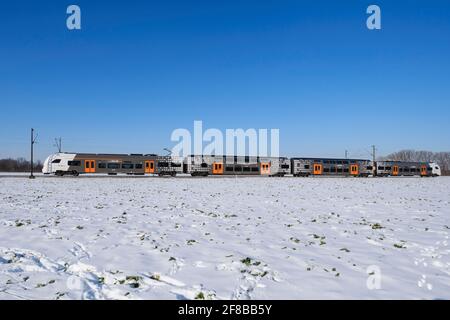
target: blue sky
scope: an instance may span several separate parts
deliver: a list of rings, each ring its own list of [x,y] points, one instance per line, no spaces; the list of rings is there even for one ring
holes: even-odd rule
[[[450,1],[361,1],[357,0],[279,1],[49,1],[7,1],[0,7],[0,157],[28,157],[29,128],[33,126],[38,132],[37,157],[41,159],[54,151],[53,138],[62,136],[64,150],[81,152],[162,153],[163,147],[171,147],[170,134],[176,128],[192,129],[194,120],[202,120],[205,128],[280,128],[280,153],[290,156],[343,156],[346,149],[355,157],[368,157],[369,145],[376,144],[381,154],[407,148],[450,151]],[[69,31],[66,27],[66,7],[71,4],[80,5],[82,13],[82,31]],[[380,5],[382,12],[382,31],[371,31],[366,28],[366,8],[371,4]]]

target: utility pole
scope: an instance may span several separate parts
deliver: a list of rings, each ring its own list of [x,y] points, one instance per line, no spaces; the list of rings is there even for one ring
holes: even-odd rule
[[[348,159],[348,150],[345,150],[345,159]]]
[[[374,145],[372,145],[372,161],[375,162],[376,160],[376,146]]]
[[[37,136],[34,135],[34,128],[31,128],[31,159],[30,170],[30,174],[29,178],[32,179],[36,178],[35,177],[33,174],[34,168],[34,145],[36,142]]]
[[[373,170],[373,177],[377,176],[376,175],[377,166],[376,165],[376,146],[374,145],[372,145],[372,151],[371,156],[372,154]]]

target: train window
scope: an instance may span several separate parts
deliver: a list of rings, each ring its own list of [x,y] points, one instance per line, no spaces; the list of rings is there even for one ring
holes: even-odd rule
[[[202,163],[201,166],[203,168],[207,168],[208,166],[208,164],[206,163]]]
[[[285,165],[281,165],[281,168],[284,169],[289,169],[289,165],[283,164]]]
[[[57,164],[61,162],[61,159],[56,159],[51,162],[53,164]]]
[[[177,163],[171,162],[171,166],[174,167],[181,167],[181,163]]]
[[[226,169],[227,172],[232,172],[233,171],[233,167],[231,166],[227,166]]]
[[[325,168],[324,167],[323,172],[326,172],[324,173],[330,172],[330,169],[329,168]],[[315,170],[317,171],[320,169]]]
[[[393,168],[390,167],[385,167],[385,170],[389,171]]]
[[[108,163],[107,166],[108,169],[118,169],[120,168],[120,164],[118,163]]]
[[[101,169],[106,169],[106,163],[98,163],[98,168]]]
[[[378,170],[384,170],[384,167],[382,166],[378,166]]]
[[[90,161],[85,161],[85,168],[89,169],[90,167]]]
[[[134,167],[134,165],[130,163],[123,163],[122,165],[122,169],[133,169]]]
[[[343,169],[342,168],[338,168],[337,171],[338,173],[342,173],[343,171]]]
[[[140,163],[139,163],[135,165],[135,168],[138,169],[142,169],[143,167],[144,166]]]
[[[150,169],[154,169],[154,162],[150,162]]]
[[[158,167],[169,167],[169,163],[167,162],[158,162]]]
[[[235,172],[241,172],[242,171],[242,167],[239,166],[235,166]]]
[[[246,172],[250,172],[250,167],[243,167],[243,171]]]
[[[304,165],[304,169],[310,169],[310,165]]]
[[[408,168],[404,168],[404,172],[409,172],[409,169]]]
[[[68,165],[71,166],[81,166],[81,161],[68,161]]]
[[[366,170],[373,170],[373,167],[372,166],[368,166],[367,165]]]
[[[335,172],[336,170],[336,168],[335,167],[331,167],[330,170],[331,172]]]
[[[259,172],[258,167],[252,167],[251,170],[253,172],[258,172],[258,170]]]
[[[244,161],[245,163],[249,163],[249,156],[245,156]]]
[[[349,169],[348,168],[344,168],[343,171],[343,172],[348,173],[349,171]]]

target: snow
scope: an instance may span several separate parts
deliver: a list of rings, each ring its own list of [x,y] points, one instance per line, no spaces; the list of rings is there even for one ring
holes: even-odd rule
[[[450,226],[450,178],[267,178],[263,177],[241,178],[69,178],[39,177],[35,179],[0,177],[0,299],[327,299],[450,299],[450,250],[448,246]],[[369,283],[380,283],[375,288]]]

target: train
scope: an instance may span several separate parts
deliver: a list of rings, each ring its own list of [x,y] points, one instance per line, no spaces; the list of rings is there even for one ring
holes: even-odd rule
[[[68,175],[77,176],[81,174],[128,175],[139,175],[176,176],[180,174],[187,174],[193,176],[260,176],[283,177],[289,175],[296,177],[322,176],[351,177],[384,177],[407,176],[434,177],[441,175],[441,169],[437,163],[431,162],[374,161],[363,159],[352,159],[320,158],[239,156],[191,155],[183,158],[169,155],[162,156],[155,154],[105,154],[83,153],[69,153],[61,152],[50,155],[44,162],[42,172],[47,175],[54,175],[61,176]]]

